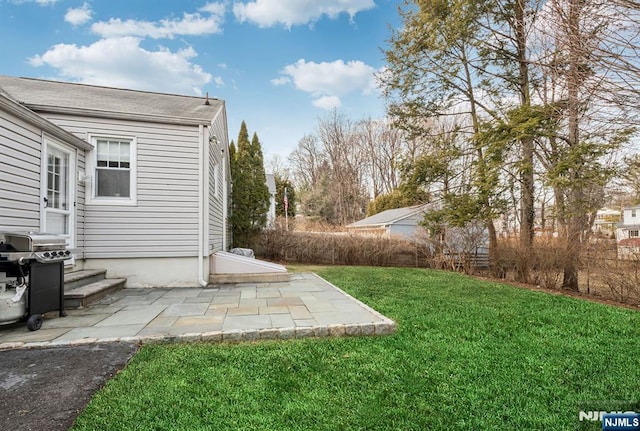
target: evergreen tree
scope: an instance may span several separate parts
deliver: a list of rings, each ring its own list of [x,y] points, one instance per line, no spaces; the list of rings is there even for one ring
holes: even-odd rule
[[[234,246],[251,248],[261,229],[265,227],[267,219],[267,213],[269,206],[269,195],[263,163],[262,148],[256,133],[250,143],[246,122],[242,121],[236,149],[233,142],[230,146],[232,187],[232,213],[230,218],[232,226]]]

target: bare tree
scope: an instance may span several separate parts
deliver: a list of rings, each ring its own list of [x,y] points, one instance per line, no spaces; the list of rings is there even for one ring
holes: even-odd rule
[[[365,175],[367,171],[366,148],[362,145],[363,141],[358,137],[355,127],[352,121],[334,110],[332,114],[320,121],[318,128],[318,137],[322,144],[331,168],[334,195],[336,210],[336,223],[343,225],[356,221],[363,216],[369,197],[365,186]]]
[[[628,25],[632,13],[625,14],[626,7],[607,2],[587,0],[549,0],[546,5],[545,16],[538,30],[547,46],[541,52],[539,64],[543,79],[540,91],[552,119],[557,123],[557,132],[544,141],[538,154],[547,171],[547,177],[554,190],[556,212],[566,240],[566,258],[562,287],[569,290],[579,291],[578,277],[579,257],[593,219],[590,215],[604,202],[604,187],[614,171],[606,161],[634,133],[629,120],[637,116],[638,87],[630,84],[638,80],[637,60],[630,60],[629,54],[637,51],[638,29]]]
[[[361,141],[360,146],[367,163],[371,188],[371,194],[373,198],[383,194],[388,194],[399,187],[400,161],[405,151],[405,147],[401,131],[391,126],[390,122],[385,119],[376,120],[369,118],[356,123],[356,134]]]
[[[305,190],[319,182],[321,169],[326,157],[321,148],[319,139],[311,134],[307,134],[299,141],[297,149],[292,152],[289,157],[289,162],[292,166],[293,174],[297,187],[301,190]]]

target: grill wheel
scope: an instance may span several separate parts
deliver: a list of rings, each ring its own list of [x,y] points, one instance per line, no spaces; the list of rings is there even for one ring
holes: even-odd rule
[[[31,331],[35,331],[40,329],[44,320],[40,314],[34,314],[29,317],[27,321],[27,328]]]

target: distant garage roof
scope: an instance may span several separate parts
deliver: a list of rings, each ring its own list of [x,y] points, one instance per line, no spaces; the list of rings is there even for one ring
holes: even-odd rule
[[[428,204],[422,204],[422,205],[386,210],[348,225],[347,227],[352,228],[378,227],[390,225],[396,223],[427,210],[429,206]]]

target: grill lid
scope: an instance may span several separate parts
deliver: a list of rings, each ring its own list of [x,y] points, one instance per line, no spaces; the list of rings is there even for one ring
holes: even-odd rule
[[[66,249],[66,241],[64,237],[58,235],[36,232],[0,232],[0,261],[17,262],[21,263],[26,260],[35,260],[39,262],[49,262],[66,260],[71,258],[71,250]]]
[[[66,246],[66,241],[64,237],[58,235],[36,232],[0,232],[0,242],[2,242],[13,247],[17,251],[27,252],[28,251],[36,251],[65,250]]]

